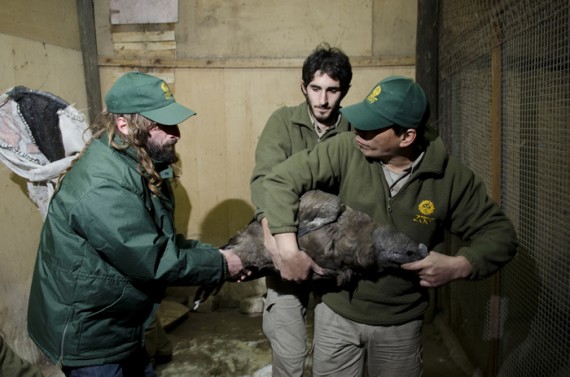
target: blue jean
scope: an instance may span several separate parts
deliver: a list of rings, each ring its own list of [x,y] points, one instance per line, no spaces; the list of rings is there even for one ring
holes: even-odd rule
[[[138,354],[119,363],[99,365],[95,366],[77,367],[63,367],[62,370],[66,377],[157,377],[147,354]]]

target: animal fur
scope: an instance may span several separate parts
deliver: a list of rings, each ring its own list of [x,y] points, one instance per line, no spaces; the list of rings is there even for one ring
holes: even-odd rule
[[[414,241],[410,237],[387,226],[379,225],[368,215],[344,205],[337,196],[317,190],[306,192],[301,198],[298,215],[299,222],[298,231],[298,242],[300,249],[304,251],[320,266],[335,275],[339,286],[343,285],[353,278],[354,273],[363,273],[380,272],[388,268],[398,267],[402,264],[422,259],[427,255],[427,247]],[[263,231],[259,222],[254,221],[234,236],[225,247],[234,251],[240,257],[244,267],[252,271],[255,278],[276,272],[271,257],[264,245]]]

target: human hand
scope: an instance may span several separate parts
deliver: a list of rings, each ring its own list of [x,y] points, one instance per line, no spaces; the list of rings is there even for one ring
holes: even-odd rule
[[[415,271],[418,275],[420,279],[420,285],[424,287],[438,287],[457,279],[466,278],[470,276],[472,272],[472,267],[469,261],[464,256],[448,256],[434,251],[430,251],[427,257],[421,260],[401,265],[402,268],[409,271]]]
[[[312,259],[303,251],[299,250],[297,242],[297,238],[295,233],[284,233],[275,235],[275,241],[278,253],[274,258],[277,260],[277,265],[282,278],[286,280],[298,282],[306,280],[308,278],[314,263]]]
[[[239,256],[234,253],[232,249],[219,249],[223,256],[226,260],[229,276],[230,274],[230,279],[238,282],[246,280],[249,275],[251,275],[251,271],[244,269],[243,265]]]
[[[319,268],[309,256],[303,251],[296,248],[296,250],[282,250],[281,253],[280,271],[281,277],[285,280],[300,282],[308,279],[313,268],[313,265]]]

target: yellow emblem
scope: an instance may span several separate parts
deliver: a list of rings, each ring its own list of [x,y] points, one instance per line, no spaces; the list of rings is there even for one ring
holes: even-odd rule
[[[367,99],[369,103],[373,103],[377,101],[378,100],[378,96],[381,92],[381,86],[379,85],[377,85],[369,95],[367,98]]]
[[[169,87],[166,82],[163,81],[161,85],[161,89],[163,90],[165,99],[168,100],[171,98],[172,98],[172,93]]]
[[[435,207],[433,202],[429,200],[424,200],[419,204],[418,209],[420,212],[422,214],[427,216],[433,214],[435,210]]]

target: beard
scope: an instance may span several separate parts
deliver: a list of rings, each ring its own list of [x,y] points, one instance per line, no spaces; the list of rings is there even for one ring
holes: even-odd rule
[[[149,138],[146,142],[146,149],[148,153],[150,158],[155,161],[163,163],[172,164],[178,161],[178,157],[176,155],[175,144],[161,145],[157,143]]]
[[[312,115],[316,121],[322,124],[331,125],[337,121],[338,117],[338,111],[329,107],[320,107],[311,103],[307,95],[305,95],[306,102]],[[319,109],[328,110],[328,112],[324,115],[320,114],[317,110]]]

